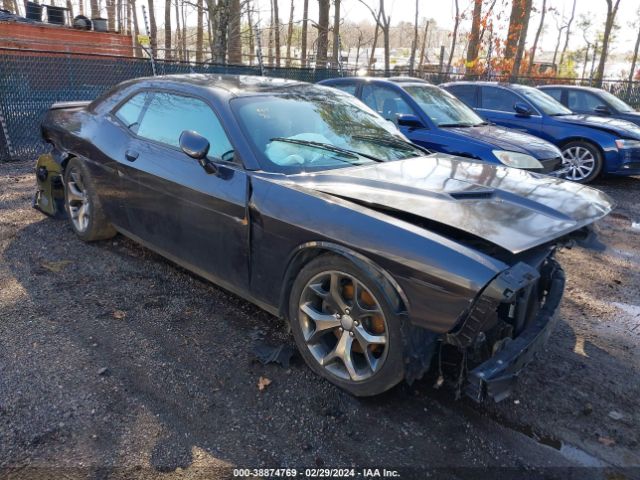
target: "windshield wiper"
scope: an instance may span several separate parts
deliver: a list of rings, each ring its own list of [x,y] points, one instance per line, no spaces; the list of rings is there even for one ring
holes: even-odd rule
[[[377,162],[384,162],[385,160],[366,154],[359,152],[346,149],[329,144],[307,140],[295,139],[280,137],[275,137],[270,139],[270,141],[275,141],[307,146],[337,153],[353,159],[364,158]]]
[[[428,150],[421,147],[410,142],[408,142],[399,138],[379,137],[372,135],[353,135],[352,138],[356,140],[361,140],[376,144],[385,146],[396,147],[406,151],[417,150],[428,154],[433,153]]]

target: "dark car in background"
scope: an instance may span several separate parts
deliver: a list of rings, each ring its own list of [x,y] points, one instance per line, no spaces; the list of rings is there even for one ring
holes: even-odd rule
[[[601,116],[629,121],[640,126],[640,113],[615,95],[605,90],[597,88],[589,87],[566,85],[546,85],[537,87],[554,98],[572,111],[576,113]]]
[[[61,186],[72,230],[84,241],[104,239],[121,233],[289,322],[299,351],[312,370],[355,395],[372,395],[385,391],[404,379],[415,380],[442,358],[463,360],[455,385],[477,400],[506,397],[519,371],[538,353],[553,330],[564,286],[564,273],[554,257],[556,250],[613,209],[610,199],[602,192],[556,178],[440,154],[429,154],[405,140],[389,123],[351,96],[325,87],[262,77],[183,75],[126,81],[91,103],[55,105],[44,117],[41,128],[43,139],[52,145],[51,159],[60,167],[43,172],[47,162],[38,162],[38,180]]]
[[[565,178],[582,183],[589,183],[601,173],[621,175],[640,175],[640,127],[627,121],[588,115],[580,115],[576,114],[539,89],[523,85],[489,82],[460,82],[444,83],[443,87],[455,95],[488,121],[535,135],[554,143],[562,150],[565,163],[569,169]]]
[[[354,95],[379,114],[397,125],[403,134],[413,142],[434,151],[446,153],[543,173],[559,175],[563,174],[562,155],[559,149],[545,140],[486,122],[462,102],[444,90],[423,80],[408,77],[390,78],[347,77],[325,80],[319,84],[333,87]]]

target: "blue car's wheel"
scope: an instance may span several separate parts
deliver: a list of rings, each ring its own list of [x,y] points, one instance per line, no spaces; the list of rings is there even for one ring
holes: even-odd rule
[[[602,155],[597,147],[588,142],[578,141],[574,141],[562,146],[563,164],[569,168],[565,178],[580,183],[588,183],[597,177],[601,170],[603,164]]]

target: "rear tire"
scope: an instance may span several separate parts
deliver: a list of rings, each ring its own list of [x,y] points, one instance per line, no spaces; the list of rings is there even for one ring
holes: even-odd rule
[[[314,372],[355,396],[370,396],[379,394],[393,387],[404,378],[403,345],[401,330],[401,319],[380,285],[380,281],[345,258],[334,254],[324,254],[312,260],[301,270],[294,283],[289,300],[289,317],[295,341],[302,356],[307,364]]]
[[[572,141],[562,147],[563,161],[563,165],[569,167],[569,171],[564,178],[579,183],[585,184],[594,180],[601,172],[603,165],[603,159],[602,154],[598,148],[590,142],[582,141]]]
[[[64,177],[65,209],[69,218],[72,228],[78,237],[84,241],[88,242],[112,238],[117,232],[109,222],[102,208],[91,176],[85,164],[79,159],[74,157],[70,159],[65,168]]]

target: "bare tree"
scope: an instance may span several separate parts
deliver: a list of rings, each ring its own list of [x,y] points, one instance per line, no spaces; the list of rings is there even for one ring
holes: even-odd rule
[[[455,50],[456,47],[457,35],[460,21],[459,0],[454,0],[455,11],[454,26],[452,36],[451,47],[447,64],[446,71],[447,76],[450,72],[450,71]],[[517,1],[519,0],[514,0],[514,2]]]
[[[608,55],[609,45],[614,24],[620,1],[621,0],[615,0],[615,4],[612,0],[605,0],[607,4],[607,14],[606,18],[599,63],[595,76],[597,85],[600,86],[604,75],[604,71]]]
[[[288,68],[291,64],[291,47],[293,35],[293,29],[294,7],[294,0],[291,0],[289,20],[288,26],[286,48],[286,59],[285,63]]]
[[[557,55],[559,51],[562,35],[563,30],[566,28],[566,25],[561,25],[562,22],[564,22],[564,17],[562,17],[559,22],[557,17],[555,17],[555,19],[556,27],[558,31],[558,35],[556,41],[552,62],[556,67],[556,61]]]
[[[316,67],[326,68],[327,64],[328,44],[329,16],[330,4],[330,0],[318,0],[319,6],[318,34],[316,53]]]
[[[629,89],[631,89],[631,84],[634,80],[635,70],[637,63],[638,56],[640,48],[640,8],[638,8],[637,13],[637,18],[635,24],[631,24],[630,26],[636,26],[638,29],[638,31],[634,51],[632,58],[632,62],[629,75]]]
[[[519,38],[515,57],[511,73],[511,81],[515,81],[520,72],[520,68],[524,53],[529,22],[532,4],[532,0],[524,0],[524,7],[522,21],[522,25],[520,29],[520,38]]]
[[[115,0],[106,0],[106,8],[107,18],[108,30],[111,31],[115,31]]]
[[[582,31],[583,39],[585,43],[584,54],[585,52],[583,67],[581,77],[583,80],[586,76],[586,72],[588,64],[588,57],[591,47],[592,43],[588,37],[588,33],[592,26],[592,22],[591,18],[583,14],[578,19],[577,27]],[[595,51],[594,54],[595,57]]]
[[[249,58],[249,64],[253,66],[253,57],[255,53],[254,36],[254,26],[252,20],[252,6],[250,0],[246,0],[246,7],[248,28]]]
[[[414,75],[414,69],[416,53],[419,39],[418,20],[419,22],[419,0],[416,0],[415,8],[414,29],[414,34],[411,49],[409,64],[409,71],[410,75]],[[475,0],[480,1],[482,0]]]
[[[570,37],[571,33],[571,26],[573,22],[575,16],[575,12],[577,0],[574,0],[570,17],[567,23],[565,35],[565,41],[560,57],[559,63],[561,66],[564,62],[565,55],[567,50]]]
[[[333,35],[333,51],[332,57],[333,67],[337,68],[339,64],[340,46],[340,0],[334,0],[334,12]]]
[[[309,0],[304,0],[303,9],[302,31],[301,34],[301,63],[302,67],[307,67],[307,45],[308,23],[308,10]]]
[[[475,65],[479,57],[480,43],[480,31],[482,12],[482,8],[483,0],[474,0],[474,7],[472,17],[472,26],[469,38],[469,43],[467,49],[467,54],[466,58],[467,68],[466,76],[470,77],[474,71],[468,67],[474,65]]]
[[[274,38],[275,54],[276,67],[280,67],[281,63],[280,40],[280,24],[278,4],[278,0],[272,0],[273,6],[273,21],[275,24]]]
[[[380,25],[379,19],[378,19],[375,24],[375,29],[369,61],[369,70],[371,70],[375,68],[374,64],[376,59],[375,56],[375,52],[377,48],[377,44],[378,40]]]
[[[174,38],[174,57],[181,61],[184,60],[184,52],[182,46],[182,34],[179,7],[178,1],[177,0],[173,3],[175,8],[176,28]]]
[[[91,18],[100,18],[100,16],[99,5],[98,0],[90,0],[90,12]]]
[[[527,70],[527,75],[530,76],[532,72],[533,67],[538,44],[542,31],[544,27],[544,23],[546,14],[546,4],[547,0],[542,0],[541,14],[540,21],[538,25],[531,50],[528,69]]]
[[[226,63],[227,41],[228,37],[227,37],[229,18],[229,6],[230,0],[218,0],[218,2],[215,10],[216,14],[215,26],[216,26],[213,56],[214,62],[222,64]]]
[[[142,57],[142,52],[137,40],[139,33],[139,29],[137,13],[136,0],[129,0],[131,7],[132,13],[133,31],[135,39],[135,43],[136,47],[135,48],[134,53],[136,57]]]
[[[164,36],[165,34],[164,43],[164,59],[171,60],[172,43],[171,12],[171,0],[165,0],[165,15]]]
[[[155,57],[157,54],[157,25],[155,17],[155,11],[154,0],[148,0],[149,12],[150,36],[150,44],[151,50]]]
[[[204,7],[203,0],[197,0],[196,7],[196,48],[195,59],[196,63],[200,63],[203,61],[204,35]]]
[[[242,48],[241,25],[241,14],[242,16],[240,0],[229,0],[229,23],[228,58],[228,62],[237,65],[242,64]]]
[[[379,8],[377,13],[363,0],[358,1],[367,8],[371,14],[374,20],[379,27],[383,34],[385,69],[385,75],[389,77],[390,71],[390,34],[391,16],[386,14],[385,9],[385,0],[379,0]]]
[[[430,20],[427,20],[426,22],[422,43],[419,64],[418,70],[422,73],[423,71],[425,58],[426,50],[428,39],[429,28],[430,24]]]

